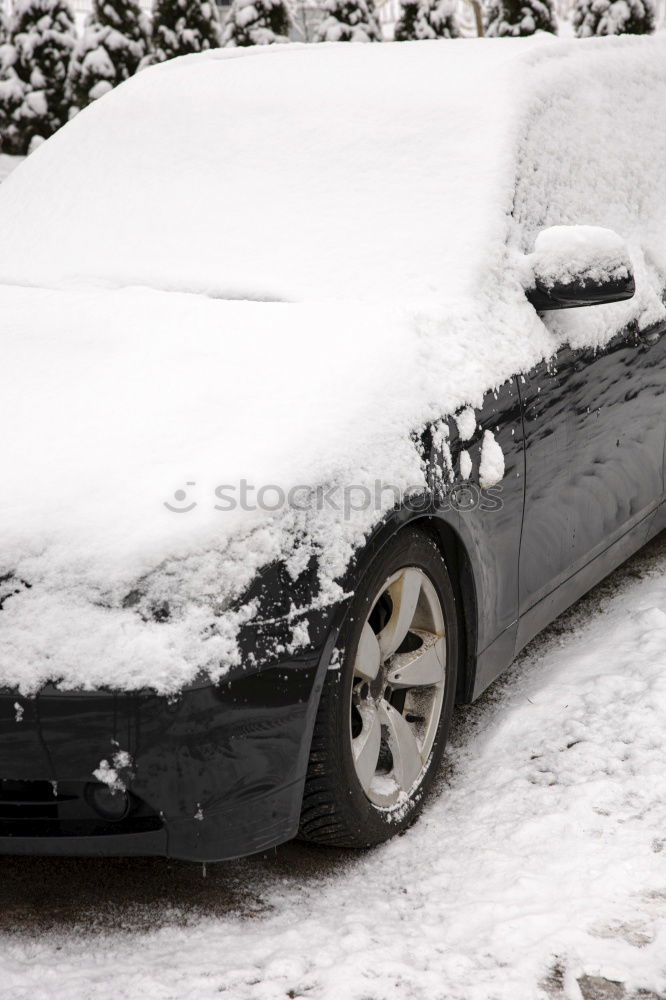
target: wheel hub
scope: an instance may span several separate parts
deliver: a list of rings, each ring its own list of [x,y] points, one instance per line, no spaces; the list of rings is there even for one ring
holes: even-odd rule
[[[425,573],[415,567],[406,567],[389,578],[374,602],[362,630],[355,659],[350,712],[350,732],[355,770],[364,793],[377,807],[390,808],[398,804],[416,788],[425,771],[435,737],[443,703],[446,665],[444,615],[435,587]]]

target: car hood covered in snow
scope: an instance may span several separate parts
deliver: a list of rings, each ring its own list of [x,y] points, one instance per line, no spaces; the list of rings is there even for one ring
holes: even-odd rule
[[[388,482],[402,490],[423,484],[421,461],[409,433],[466,405],[480,405],[484,392],[552,353],[563,339],[599,344],[639,312],[657,315],[666,267],[663,184],[654,102],[664,109],[666,46],[658,40],[565,44],[502,41],[295,47],[266,52],[188,57],[140,74],[86,110],[31,156],[0,188],[0,351],[0,391],[6,417],[0,444],[0,681],[32,691],[53,678],[64,686],[178,689],[204,668],[215,678],[238,660],[237,631],[255,609],[233,605],[263,565],[282,558],[296,577],[314,553],[319,561],[322,602],[340,596],[336,582],[383,510],[356,511],[347,519],[331,508],[232,509],[216,490],[239,501],[241,482],[267,489],[265,507],[294,486]],[[629,240],[639,291],[632,302],[590,311],[585,319],[541,322],[523,296],[535,234],[555,222],[608,225]],[[633,207],[594,198],[593,155],[605,164],[623,116],[634,128],[621,168],[645,172]],[[566,109],[546,154],[563,168],[571,188],[554,201],[536,169],[545,141],[532,130],[572,87],[584,97],[579,119]],[[154,621],[126,599],[138,587],[149,607],[169,602],[169,622]],[[614,83],[622,101],[600,112],[598,87]]]
[[[439,321],[397,305],[226,302],[188,294],[139,289],[72,291],[2,287],[4,332],[0,392],[12,428],[0,441],[3,476],[0,530],[0,655],[4,676],[16,677],[16,663],[22,663],[21,679],[33,685],[53,672],[70,684],[81,682],[80,664],[86,662],[84,683],[151,683],[165,691],[190,678],[204,653],[195,640],[212,607],[222,609],[248,585],[258,568],[276,558],[291,559],[296,573],[314,551],[321,558],[322,600],[338,597],[334,582],[380,511],[357,512],[346,521],[334,507],[304,512],[307,488],[323,484],[361,485],[381,479],[402,489],[422,483],[420,458],[407,431],[441,415],[440,399],[447,397],[449,412],[468,399],[456,386],[456,360],[466,365],[465,341],[438,357],[435,347],[455,318]],[[222,633],[206,640],[205,666],[233,662],[238,616],[221,617]],[[138,585],[149,609],[169,602],[171,622],[153,625],[123,605]],[[489,359],[481,349],[467,383],[483,391],[488,363],[518,364],[522,356]],[[279,500],[300,486],[293,509]],[[248,483],[248,499],[242,502],[242,482]],[[262,510],[254,507],[263,487]]]

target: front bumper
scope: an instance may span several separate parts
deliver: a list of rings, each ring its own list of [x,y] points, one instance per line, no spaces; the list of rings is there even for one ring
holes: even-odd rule
[[[31,699],[8,690],[0,692],[0,853],[58,855],[158,855],[191,860],[221,860],[259,851],[291,838],[297,831],[312,729],[321,683],[317,676],[321,650],[306,651],[225,683],[191,688],[173,700],[151,693],[69,693],[47,688]],[[112,766],[115,754],[127,752],[132,762],[124,778],[132,803],[131,813],[120,821],[105,820],[92,811],[88,793],[103,760]]]

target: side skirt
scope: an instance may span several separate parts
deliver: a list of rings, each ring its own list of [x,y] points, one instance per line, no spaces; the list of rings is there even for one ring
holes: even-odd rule
[[[472,700],[476,699],[510,664],[515,657],[532,639],[572,605],[635,553],[666,526],[666,503],[656,509],[566,581],[522,615],[517,625],[506,630],[488,647],[479,654]]]

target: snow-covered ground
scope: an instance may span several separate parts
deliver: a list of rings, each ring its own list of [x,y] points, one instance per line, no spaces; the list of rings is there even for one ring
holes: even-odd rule
[[[158,861],[3,859],[0,863],[0,995],[15,1000],[190,1000],[225,997],[238,1000],[510,1000],[663,1000],[666,992],[666,537],[664,534],[534,641],[518,662],[475,706],[460,710],[441,790],[415,827],[396,841],[366,854],[319,851],[292,843],[266,856],[208,868]]]

